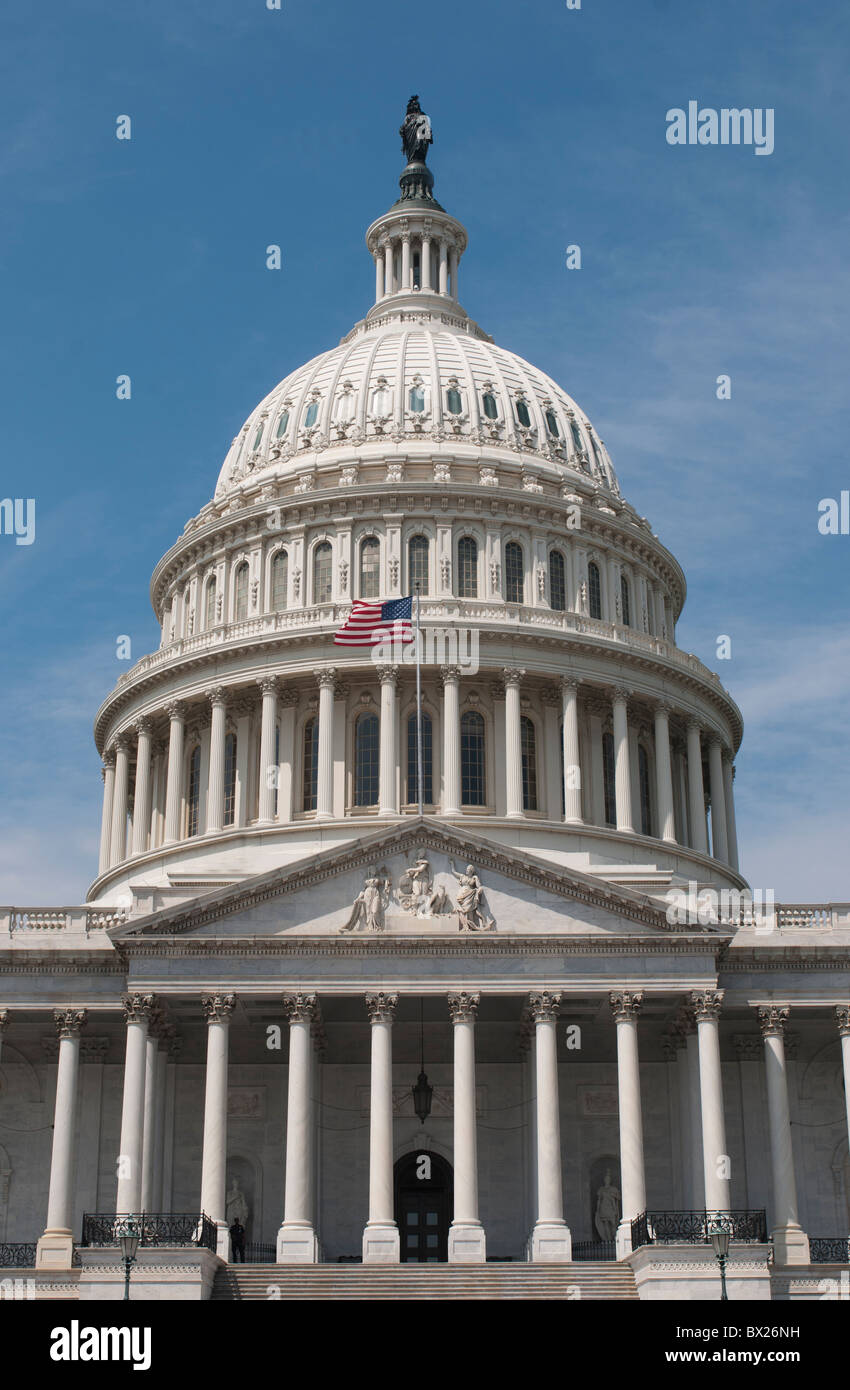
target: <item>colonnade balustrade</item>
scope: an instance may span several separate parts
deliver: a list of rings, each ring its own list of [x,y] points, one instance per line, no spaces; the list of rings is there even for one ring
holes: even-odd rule
[[[677,1015],[671,1035],[682,1047],[680,1117],[686,1158],[685,1193],[692,1211],[727,1212],[731,1209],[731,1170],[726,1137],[718,1028],[723,992],[707,988],[691,993]],[[532,1092],[527,1119],[533,1172],[533,1223],[526,1252],[533,1261],[569,1261],[572,1251],[571,1233],[565,1219],[564,1174],[557,1026],[568,1014],[569,997],[557,991],[531,992],[520,1023],[531,1057]],[[282,1263],[314,1263],[320,1251],[314,1171],[316,1148],[316,1041],[322,1022],[317,994],[299,991],[281,998],[289,1029],[285,1170],[276,1258]],[[154,995],[131,994],[124,999],[126,1043],[115,1215],[138,1215],[157,1195],[152,1166],[156,1119],[161,1112],[163,1047],[172,1044],[174,1032]],[[368,1263],[396,1263],[402,1256],[394,1203],[393,1028],[399,994],[374,990],[363,995],[364,1021],[370,1028],[369,1167],[361,1258]],[[449,1262],[480,1262],[486,1260],[486,1234],[479,1215],[475,1027],[481,994],[462,990],[447,993],[446,1005],[453,1032],[453,1127],[454,1207],[448,1247]],[[790,1007],[771,1003],[753,1005],[763,1040],[772,1194],[771,1238],[779,1265],[809,1263],[809,1243],[799,1221],[784,1043]],[[46,1227],[38,1246],[39,1264],[71,1264],[80,1042],[89,1014],[85,1008],[68,1007],[54,1012],[59,1047]],[[647,1193],[639,1051],[639,1019],[644,993],[620,988],[608,996],[616,1029],[622,1218],[615,1237],[619,1259],[632,1249],[632,1223],[647,1210]],[[230,1021],[236,994],[221,991],[201,996],[207,1028],[200,1208],[218,1230],[218,1254],[228,1258],[229,1240],[226,1215],[227,1107]],[[830,1005],[841,1041],[845,1091],[850,1098],[850,1005]]]
[[[628,834],[645,833],[669,845],[681,844],[705,855],[709,852],[707,809],[710,805],[712,856],[738,872],[731,750],[717,734],[675,710],[666,699],[636,698],[629,688],[599,689],[565,676],[556,687],[530,681],[523,668],[505,667],[491,687],[494,717],[486,739],[499,737],[489,778],[502,790],[487,790],[488,806],[478,806],[465,769],[461,733],[470,681],[457,665],[440,668],[441,702],[440,775],[433,777],[435,812],[449,818],[477,810],[504,814],[508,819],[544,818],[572,826],[597,825]],[[311,694],[270,673],[247,688],[210,687],[202,703],[174,700],[163,708],[158,722],[148,714],[117,735],[104,756],[100,873],[105,873],[129,858],[200,834],[219,835],[223,830],[284,824],[311,816],[320,822],[369,810],[355,796],[342,805],[333,772],[341,721],[349,719],[338,669],[326,666],[315,674],[318,698],[315,768],[308,772],[303,727],[296,710]],[[400,803],[408,766],[400,728],[400,669],[395,665],[374,668],[379,691],[378,790],[372,809],[382,818],[393,818],[410,809]],[[187,728],[199,728],[205,752],[197,768],[187,765]],[[534,753],[530,755],[522,739],[529,712],[536,716]],[[256,782],[254,805],[248,805],[251,748]],[[529,760],[534,763],[535,804],[529,804]],[[354,739],[346,727],[347,772]],[[671,715],[682,729],[681,741],[671,734]],[[708,796],[703,773],[704,761],[709,773]],[[418,800],[411,786],[407,803]]]

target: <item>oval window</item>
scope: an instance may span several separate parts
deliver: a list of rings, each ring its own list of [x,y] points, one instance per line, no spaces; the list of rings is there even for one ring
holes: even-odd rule
[[[276,431],[276,436],[279,440],[285,434],[288,426],[289,416],[289,412],[284,410],[279,419]]]
[[[257,428],[252,447],[252,451],[258,451],[263,436],[264,426],[261,422]]]
[[[498,418],[498,409],[496,400],[493,394],[488,392],[483,395],[483,405],[485,416],[490,419],[494,420]]]
[[[422,412],[425,408],[425,402],[424,391],[420,386],[416,386],[410,389],[409,398],[409,407],[412,412]]]
[[[518,400],[516,408],[517,418],[521,426],[528,428],[531,423],[530,416],[527,404],[523,399]]]
[[[556,416],[552,410],[546,410],[546,421],[549,434],[555,438],[559,438],[559,430]]]
[[[447,406],[448,412],[457,415],[462,414],[462,402],[460,392],[453,387],[448,389],[447,394]]]
[[[315,423],[318,413],[319,405],[319,401],[312,401],[307,408],[304,419],[304,424],[307,429]]]

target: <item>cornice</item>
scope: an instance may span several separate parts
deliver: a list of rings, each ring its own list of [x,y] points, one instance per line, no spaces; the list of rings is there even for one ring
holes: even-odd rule
[[[362,939],[321,936],[230,938],[178,938],[163,935],[128,938],[121,944],[130,969],[137,959],[188,957],[290,957],[370,960],[399,956],[415,960],[430,956],[469,959],[504,956],[528,959],[535,956],[551,958],[575,957],[671,955],[682,956],[704,955],[716,972],[715,942],[696,936],[663,939],[634,936],[551,936],[509,935],[465,937],[392,935],[388,932]],[[678,981],[664,987],[674,992],[686,987]]]

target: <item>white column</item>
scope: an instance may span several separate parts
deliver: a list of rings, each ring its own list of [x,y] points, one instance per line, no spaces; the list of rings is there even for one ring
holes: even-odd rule
[[[448,289],[448,249],[446,240],[440,237],[439,244],[439,293],[442,295],[447,295]]]
[[[234,994],[202,995],[202,1005],[207,1022],[207,1049],[200,1209],[217,1227],[217,1255],[229,1260],[230,1248],[226,1209],[227,1112],[229,1021],[235,1002]]]
[[[133,809],[133,828],[132,851],[134,855],[147,851],[150,816],[151,790],[151,721],[145,717],[136,721],[137,743],[136,773]]]
[[[316,677],[319,687],[318,767],[317,772],[317,797],[316,820],[328,820],[333,818],[333,752],[334,694],[336,670],[333,666],[317,672]]]
[[[387,239],[384,244],[384,265],[385,295],[390,295],[393,291],[393,248],[391,240]]]
[[[727,834],[727,819],[723,770],[723,749],[720,740],[712,739],[709,746],[709,758],[712,852],[713,857],[725,863],[729,862]]]
[[[127,739],[121,735],[116,741],[116,765],[113,800],[113,809],[110,842],[110,867],[120,864],[126,856],[127,818],[129,774],[129,749]]]
[[[80,1034],[87,1021],[87,1010],[54,1010],[59,1047],[46,1229],[37,1243],[36,1267],[71,1268],[73,1255],[73,1234],[72,1230],[75,1165],[75,1141],[80,1053]]]
[[[669,706],[660,702],[656,707],[654,717],[655,733],[656,788],[658,811],[658,828],[662,839],[669,843],[676,843],[671,756],[669,730]]]
[[[710,1211],[725,1211],[731,1208],[730,1161],[727,1148],[723,1102],[718,1020],[724,991],[705,990],[693,993],[691,997],[697,1028],[699,1061],[705,1207]]]
[[[691,1016],[689,1030],[686,1034],[686,1057],[689,1086],[689,1128],[692,1165],[689,1176],[690,1206],[695,1210],[705,1208],[706,1204],[703,1155],[702,1119],[699,1046],[695,1021]]]
[[[457,666],[443,666],[442,670],[443,688],[443,815],[456,816],[460,815],[461,781],[460,718],[459,695],[460,672]]]
[[[163,1210],[163,1178],[164,1162],[166,1085],[169,1041],[175,1036],[176,1031],[172,1025],[165,1025],[157,1047],[154,1086],[155,1095],[153,1160],[151,1182],[151,1211],[159,1211]]]
[[[402,238],[402,258],[401,281],[401,290],[407,292],[410,288],[410,237],[409,233],[403,233]]]
[[[737,872],[739,868],[739,863],[736,824],[734,802],[734,767],[728,753],[723,756],[723,771],[725,804],[726,808],[728,861],[731,867]]]
[[[809,1239],[800,1226],[792,1141],[784,1043],[784,1029],[791,1010],[787,1007],[771,1005],[758,1008],[758,1016],[765,1047],[765,1068],[770,1138],[773,1203],[773,1219],[770,1233],[774,1248],[776,1264],[780,1266],[810,1263]]]
[[[562,680],[563,712],[563,750],[565,823],[582,824],[582,806],[580,752],[578,713],[578,682],[566,678]]]
[[[376,669],[380,683],[380,734],[379,757],[379,815],[392,817],[399,815],[398,794],[398,712],[397,689],[398,666],[381,666]]]
[[[116,1210],[119,1215],[139,1214],[140,1209],[147,1036],[150,1020],[155,1008],[153,995],[131,994],[123,1000],[126,1025],[126,1043]]]
[[[313,1120],[311,1087],[312,1065],[312,1026],[317,1010],[316,995],[299,993],[284,996],[283,1003],[289,1022],[289,1046],[284,1216],[277,1238],[277,1263],[312,1264],[318,1261],[318,1246],[311,1207],[311,1132]]]
[[[525,673],[523,669],[513,668],[503,668],[505,687],[505,757],[506,779],[506,813],[508,818],[524,818],[523,796],[520,697],[520,682]]]
[[[277,776],[277,768],[275,756],[275,738],[277,714],[277,695],[278,683],[277,678],[272,676],[259,679],[257,683],[262,693],[261,735],[260,746],[258,819],[261,824],[268,824],[274,820],[274,812],[275,781]]]
[[[449,256],[449,266],[450,288],[451,296],[456,302],[459,298],[458,289],[458,249],[454,244],[450,247]]]
[[[374,257],[376,272],[376,284],[375,303],[378,303],[383,296],[384,286],[384,268],[383,259],[380,252],[375,252]]]
[[[637,1017],[644,998],[641,994],[618,991],[610,993],[610,1001],[616,1023],[617,1037],[619,1129],[621,1180],[622,1216],[616,1235],[616,1256],[620,1260],[632,1251],[631,1223],[646,1210],[646,1190],[637,1023]]]
[[[363,1263],[398,1263],[400,1259],[399,1233],[394,1217],[392,1074],[392,1021],[399,996],[382,992],[365,996],[371,1027],[370,1139],[369,1218],[363,1234]]]
[[[486,1259],[486,1238],[478,1213],[477,1129],[474,1028],[480,997],[477,993],[460,992],[448,995],[448,1005],[453,1025],[454,1047],[454,1210],[449,1236],[448,1263],[484,1263]]]
[[[234,824],[239,827],[245,826],[248,821],[249,756],[253,723],[253,709],[249,701],[242,699],[236,709],[237,717],[236,740],[236,775]]]
[[[103,795],[99,862],[99,874],[104,873],[109,866],[110,860],[110,847],[114,792],[115,770],[115,754],[112,749],[104,753],[102,767],[102,774],[104,786]]]
[[[185,722],[185,706],[179,701],[167,705],[170,723],[166,793],[166,805],[164,843],[172,843],[180,838],[180,824],[183,790],[183,746]]]
[[[631,797],[631,783],[627,703],[630,691],[619,688],[614,691],[613,706],[613,733],[615,764],[615,782],[616,828],[621,831],[633,832]]]
[[[157,1079],[159,1045],[158,1030],[158,1018],[152,1018],[146,1041],[144,1106],[143,1114],[142,1169],[139,1209],[144,1212],[154,1212],[158,1209],[152,1203],[154,1158],[156,1139]]]
[[[429,235],[423,235],[421,246],[421,286],[423,290],[429,290],[432,288],[431,279],[431,241]]]
[[[689,817],[691,832],[691,847],[703,854],[707,854],[707,845],[705,823],[705,807],[700,734],[700,725],[695,721],[689,721],[687,731]]]
[[[563,1187],[561,1153],[556,1030],[561,994],[540,993],[529,996],[529,1011],[535,1025],[536,1114],[537,1126],[537,1216],[531,1239],[531,1259],[538,1262],[562,1262],[571,1260],[571,1236],[563,1216]]]
[[[218,833],[223,829],[224,821],[225,787],[226,702],[226,696],[222,687],[216,687],[207,692],[211,705],[211,716],[209,770],[206,816],[206,833]]]
[[[286,689],[281,693],[279,702],[280,706],[279,783],[278,789],[277,820],[281,822],[291,822],[293,814],[295,753],[295,710],[298,703],[298,692],[292,689]]]

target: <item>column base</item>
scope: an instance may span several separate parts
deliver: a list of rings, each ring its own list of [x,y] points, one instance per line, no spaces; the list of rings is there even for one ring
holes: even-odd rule
[[[623,1220],[620,1224],[616,1232],[615,1239],[615,1255],[617,1260],[621,1260],[632,1252],[632,1242],[631,1221]]]
[[[530,1257],[533,1262],[570,1262],[572,1257],[571,1234],[565,1222],[538,1222],[535,1226],[530,1239]]]
[[[773,1242],[775,1263],[779,1266],[810,1264],[810,1250],[808,1238],[805,1232],[795,1223],[774,1228],[770,1234]]]
[[[450,1228],[448,1240],[448,1263],[484,1263],[486,1259],[486,1238],[483,1226],[479,1223],[453,1222]]]
[[[369,1222],[363,1231],[362,1256],[363,1263],[400,1263],[400,1238],[398,1228],[394,1222]]]
[[[65,1229],[47,1230],[37,1241],[35,1264],[35,1268],[71,1268],[73,1261],[74,1242],[72,1231]]]
[[[310,1223],[285,1223],[278,1230],[276,1254],[276,1262],[282,1264],[318,1264],[318,1239]]]

